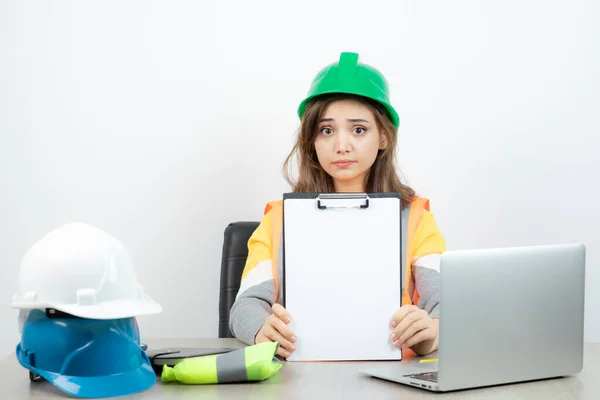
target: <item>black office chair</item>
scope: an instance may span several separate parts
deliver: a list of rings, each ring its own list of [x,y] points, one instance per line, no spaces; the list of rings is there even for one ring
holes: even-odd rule
[[[247,245],[250,237],[259,225],[259,222],[249,221],[230,223],[224,231],[224,240],[223,244],[220,283],[219,310],[219,338],[234,338],[229,328],[229,313],[239,289],[241,278],[248,254],[248,249]]]

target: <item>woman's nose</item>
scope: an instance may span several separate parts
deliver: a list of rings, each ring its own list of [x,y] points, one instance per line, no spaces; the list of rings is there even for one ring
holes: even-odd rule
[[[342,132],[340,132],[340,133],[336,135],[336,153],[339,154],[345,154],[351,151],[351,146],[349,138],[347,134]]]

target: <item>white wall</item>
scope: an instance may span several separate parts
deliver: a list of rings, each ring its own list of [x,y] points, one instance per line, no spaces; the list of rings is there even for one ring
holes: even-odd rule
[[[12,352],[17,340],[16,313],[7,306],[16,287],[20,257],[39,237],[61,224],[79,219],[109,231],[129,248],[137,263],[138,274],[147,292],[164,306],[162,315],[140,318],[143,336],[165,337],[172,328],[178,337],[217,337],[218,284],[223,230],[229,221],[259,219],[265,203],[288,189],[279,171],[297,126],[296,108],[317,69],[336,59],[340,51],[358,51],[364,61],[379,67],[391,81],[393,101],[401,115],[400,160],[410,184],[432,200],[432,208],[451,248],[463,248],[582,241],[588,248],[586,340],[600,341],[600,295],[592,290],[600,283],[600,245],[597,239],[600,169],[592,162],[599,146],[600,28],[591,22],[600,18],[599,6],[590,2],[438,2],[355,2],[340,7],[340,2],[305,1],[285,11],[281,2],[213,1],[26,2],[14,0],[0,3],[0,257],[4,279],[0,283],[0,353]]]

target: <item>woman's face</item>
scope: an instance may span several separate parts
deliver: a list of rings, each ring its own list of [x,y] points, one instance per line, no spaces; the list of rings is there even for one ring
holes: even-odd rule
[[[354,99],[345,99],[330,103],[325,110],[317,128],[318,132],[314,144],[320,166],[333,178],[335,192],[365,192],[366,177],[377,156],[379,150],[386,149],[387,141],[384,135],[380,133],[373,112],[369,106]]]

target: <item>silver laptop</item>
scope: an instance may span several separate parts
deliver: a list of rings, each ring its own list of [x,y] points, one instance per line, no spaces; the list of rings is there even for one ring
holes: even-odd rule
[[[438,361],[430,363],[400,362],[379,367],[364,369],[360,371],[370,376],[434,391],[448,391],[574,375],[580,372],[583,365],[585,248],[582,244],[559,245],[453,251],[448,251],[441,256],[440,275],[440,333]]]

